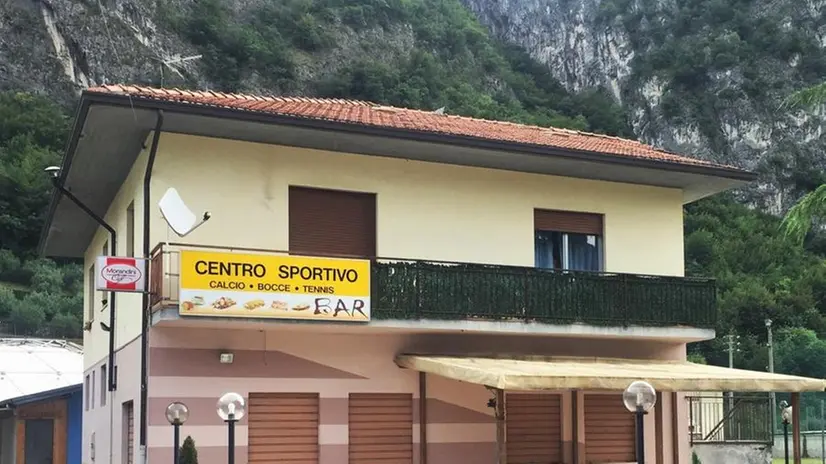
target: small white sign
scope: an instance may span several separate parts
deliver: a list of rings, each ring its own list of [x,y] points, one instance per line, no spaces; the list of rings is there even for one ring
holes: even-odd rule
[[[99,256],[96,261],[95,271],[96,279],[96,287],[98,291],[129,292],[142,292],[146,291],[146,278],[147,260],[143,258]]]

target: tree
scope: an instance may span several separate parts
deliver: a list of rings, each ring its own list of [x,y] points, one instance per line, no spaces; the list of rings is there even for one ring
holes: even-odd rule
[[[783,226],[787,235],[798,244],[802,244],[812,225],[826,218],[826,183],[805,195],[787,212],[783,222]],[[822,83],[800,90],[792,94],[783,102],[782,107],[789,109],[798,109],[811,110],[826,104],[826,81]]]
[[[826,340],[819,339],[813,330],[802,328],[790,328],[778,331],[775,352],[777,371],[786,374],[803,376],[815,378],[826,378],[826,365],[821,361],[826,358]]]
[[[782,224],[784,228],[786,235],[799,244],[802,244],[806,236],[814,224],[819,222],[826,218],[826,184],[823,184],[813,191],[803,196],[787,213]]]
[[[813,109],[826,103],[826,81],[813,86],[802,89],[790,95],[783,103],[781,107],[788,109]]]
[[[191,436],[187,436],[182,444],[179,456],[179,462],[176,464],[198,464],[198,457],[197,452],[194,441]]]
[[[43,324],[46,318],[44,310],[38,306],[20,305],[13,308],[10,316],[10,320],[14,326],[14,329],[17,334],[35,334]]]

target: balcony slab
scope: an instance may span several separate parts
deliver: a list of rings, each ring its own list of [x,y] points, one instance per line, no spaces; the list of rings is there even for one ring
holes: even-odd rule
[[[515,335],[596,339],[630,339],[684,343],[698,342],[715,338],[715,329],[678,326],[666,327],[629,325],[624,327],[585,324],[581,323],[559,324],[513,321],[458,320],[432,320],[428,319],[414,320],[380,319],[361,324],[278,319],[233,318],[201,316],[195,317],[181,316],[176,307],[159,309],[152,314],[152,326],[214,328],[223,327],[231,329],[266,330],[277,328],[318,332],[343,333],[369,333],[386,332],[409,333],[446,333]]]

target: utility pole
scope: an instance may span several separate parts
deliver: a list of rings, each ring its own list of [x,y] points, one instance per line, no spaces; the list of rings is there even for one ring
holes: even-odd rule
[[[772,320],[768,318],[765,321],[765,325],[767,329],[768,364],[768,369],[770,373],[774,373],[773,343],[772,330]],[[775,392],[770,392],[770,398],[771,418],[772,422],[771,427],[772,433],[774,433],[776,422],[776,397]]]
[[[734,368],[734,355],[735,351],[740,351],[736,347],[739,345],[738,336],[733,333],[729,333],[726,337],[728,345],[729,368]],[[731,392],[727,392],[729,410],[733,409],[733,392],[729,391]]]

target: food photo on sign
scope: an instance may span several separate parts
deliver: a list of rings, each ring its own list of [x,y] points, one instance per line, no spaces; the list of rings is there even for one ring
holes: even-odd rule
[[[179,313],[183,315],[249,317],[365,322],[370,320],[370,261],[358,260],[288,256],[207,252],[186,250],[181,252],[180,301]]]

